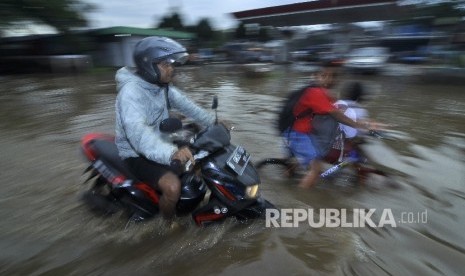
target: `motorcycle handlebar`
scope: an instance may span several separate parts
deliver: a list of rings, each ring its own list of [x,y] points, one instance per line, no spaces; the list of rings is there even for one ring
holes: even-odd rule
[[[395,140],[394,138],[382,131],[379,131],[371,129],[371,130],[368,131],[368,135],[379,139],[390,140]]]
[[[375,130],[372,129],[368,131],[368,134],[371,136],[378,138],[384,138],[384,135],[383,135],[379,132]]]
[[[172,161],[171,159],[170,166],[171,170],[175,172],[176,174],[180,174],[184,172],[188,171],[192,169],[193,163],[191,160],[189,160],[183,165],[181,161],[177,159],[173,159]],[[194,161],[196,161],[205,157],[209,155],[209,152],[205,151],[199,151],[198,153],[193,156],[194,157]]]

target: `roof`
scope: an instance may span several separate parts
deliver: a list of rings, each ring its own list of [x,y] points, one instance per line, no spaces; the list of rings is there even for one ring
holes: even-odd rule
[[[146,28],[127,27],[121,26],[116,26],[112,27],[90,30],[89,34],[90,33],[96,35],[104,35],[127,36],[133,35],[150,36],[164,36],[172,38],[181,39],[190,39],[195,38],[195,34],[187,32],[176,31],[164,29]]]
[[[253,23],[258,23],[262,25],[268,25],[277,27],[282,26],[290,26],[337,23],[346,23],[366,21],[392,20],[401,15],[402,10],[397,4],[397,0],[319,0],[262,8],[235,12],[231,14],[237,19],[246,24]]]

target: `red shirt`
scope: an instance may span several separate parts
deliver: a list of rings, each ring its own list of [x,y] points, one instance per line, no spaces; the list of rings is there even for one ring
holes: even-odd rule
[[[306,110],[310,109],[316,114],[327,114],[335,109],[333,105],[333,99],[328,95],[328,91],[324,88],[318,87],[312,87],[307,89],[307,90],[304,94],[299,100],[295,107],[293,112],[296,116],[302,112]],[[310,115],[297,119],[294,124],[292,129],[299,132],[305,133],[309,133],[312,129],[311,120],[312,122],[312,113]]]

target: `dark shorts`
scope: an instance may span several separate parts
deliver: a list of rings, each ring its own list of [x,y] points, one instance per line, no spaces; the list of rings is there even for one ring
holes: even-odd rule
[[[161,164],[155,162],[142,157],[134,157],[132,158],[128,158],[124,160],[130,169],[133,174],[141,181],[147,183],[153,187],[158,188],[158,183],[161,177],[167,173],[171,171],[169,166]]]

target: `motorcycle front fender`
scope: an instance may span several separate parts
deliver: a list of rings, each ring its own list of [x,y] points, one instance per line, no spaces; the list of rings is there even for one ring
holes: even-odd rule
[[[241,210],[235,215],[238,219],[242,220],[253,219],[264,219],[266,214],[266,210],[269,209],[277,209],[272,203],[265,199],[261,197],[259,197],[254,204],[252,204],[245,208]]]

